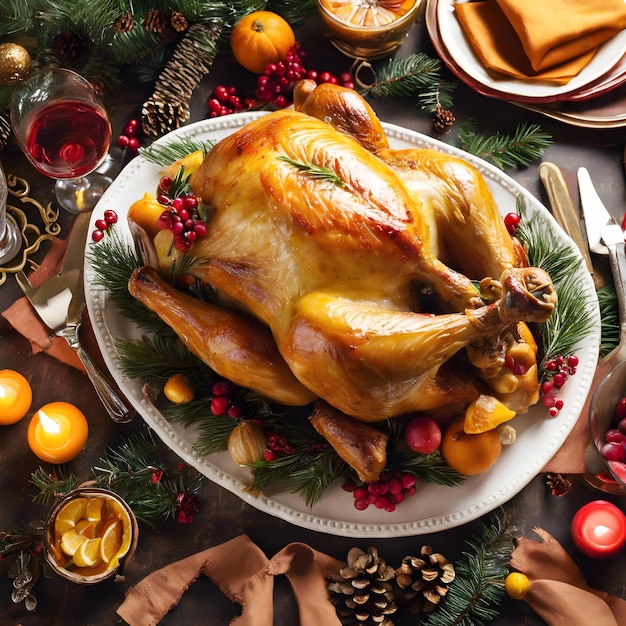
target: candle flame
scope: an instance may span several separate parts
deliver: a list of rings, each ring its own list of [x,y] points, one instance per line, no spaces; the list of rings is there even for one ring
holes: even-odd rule
[[[6,391],[4,386],[0,385],[0,399],[4,399],[6,396]]]
[[[39,415],[40,424],[45,432],[51,434],[59,434],[61,431],[61,425],[55,420],[50,417],[44,412],[40,410]]]
[[[608,533],[611,532],[612,529],[604,525],[600,524],[594,528],[594,534],[598,537],[602,537]]]

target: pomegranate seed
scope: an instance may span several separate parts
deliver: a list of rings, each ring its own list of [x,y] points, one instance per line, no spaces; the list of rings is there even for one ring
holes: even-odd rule
[[[264,460],[267,462],[271,462],[275,460],[275,454],[272,450],[266,449],[264,452]]]

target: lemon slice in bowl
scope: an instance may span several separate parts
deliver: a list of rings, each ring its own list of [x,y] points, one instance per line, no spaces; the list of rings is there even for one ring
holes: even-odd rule
[[[75,528],[72,528],[61,535],[60,544],[61,551],[68,556],[73,557],[82,543],[83,543],[89,540],[84,536],[77,532]]]
[[[64,534],[75,527],[76,523],[84,517],[88,501],[88,498],[74,498],[68,502],[60,509],[55,518],[54,525],[56,533],[60,536]]]
[[[105,499],[101,497],[93,497],[89,498],[86,506],[85,515],[86,519],[93,522],[99,522],[102,518],[102,511],[105,501]]]
[[[92,539],[85,539],[79,546],[73,556],[73,560],[75,565],[80,568],[93,567],[99,564],[102,560],[100,554],[101,538],[97,537]]]
[[[100,557],[105,563],[110,564],[116,560],[121,550],[123,542],[123,527],[122,520],[118,518],[109,525],[105,530],[102,535],[100,543]]]

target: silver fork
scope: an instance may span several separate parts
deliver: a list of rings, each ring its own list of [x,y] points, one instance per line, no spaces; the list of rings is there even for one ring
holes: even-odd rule
[[[105,408],[112,419],[119,423],[129,422],[134,417],[135,411],[119,396],[105,376],[81,345],[79,336],[82,312],[85,306],[84,294],[81,282],[81,270],[75,269],[63,273],[50,279],[40,287],[36,288],[31,286],[25,273],[21,270],[15,274],[16,281],[33,306],[38,315],[50,330],[67,341],[68,345],[74,350],[86,369],[87,374]]]

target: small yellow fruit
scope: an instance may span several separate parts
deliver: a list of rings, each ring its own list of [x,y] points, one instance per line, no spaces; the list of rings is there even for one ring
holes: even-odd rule
[[[476,434],[491,430],[515,417],[516,413],[508,408],[501,402],[493,396],[485,394],[480,394],[478,398],[471,403],[466,410],[465,416],[464,427],[465,432],[469,434]]]
[[[530,581],[526,575],[518,572],[512,572],[505,578],[505,589],[507,594],[514,599],[524,599],[530,588]]]
[[[193,390],[189,384],[187,379],[183,374],[179,373],[170,377],[164,388],[164,393],[168,400],[176,404],[184,404],[190,402],[194,396]]]
[[[144,229],[150,237],[155,237],[160,230],[157,221],[159,217],[165,210],[164,205],[160,204],[154,196],[149,192],[145,192],[142,198],[132,203],[128,210],[128,219],[131,219]]]

